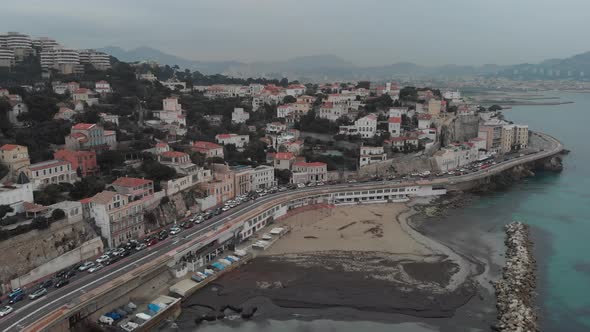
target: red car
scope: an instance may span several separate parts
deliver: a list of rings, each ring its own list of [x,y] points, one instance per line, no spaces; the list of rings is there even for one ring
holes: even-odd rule
[[[154,237],[155,238],[150,239],[147,243],[147,246],[152,246],[158,243],[158,239]]]

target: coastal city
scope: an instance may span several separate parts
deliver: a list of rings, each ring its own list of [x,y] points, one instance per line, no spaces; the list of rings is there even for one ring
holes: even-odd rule
[[[220,71],[198,70],[171,56],[137,56],[134,60],[113,48],[73,48],[59,35],[37,36],[26,32],[0,31],[0,248],[6,253],[0,257],[0,331],[188,331],[211,327],[280,320],[317,319],[421,323],[438,328],[406,331],[540,331],[537,297],[536,230],[523,220],[504,220],[497,226],[471,233],[465,223],[455,229],[442,223],[486,195],[501,195],[512,186],[541,176],[563,172],[568,145],[525,118],[511,115],[517,107],[561,107],[574,103],[546,91],[582,94],[590,90],[584,71],[577,66],[547,70],[530,64],[476,69],[482,72],[445,77],[437,75],[370,75],[365,73],[343,74],[334,67],[304,71],[274,63],[268,74],[250,74],[257,65],[232,64]],[[274,324],[269,330],[292,331]]]

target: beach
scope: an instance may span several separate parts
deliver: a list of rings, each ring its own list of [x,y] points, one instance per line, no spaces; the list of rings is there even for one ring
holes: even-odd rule
[[[259,253],[253,261],[222,277],[189,298],[183,305],[183,313],[178,322],[182,328],[195,323],[190,320],[205,314],[218,311],[226,305],[257,308],[255,319],[327,319],[348,320],[369,319],[375,321],[400,322],[437,320],[452,318],[459,309],[474,298],[480,288],[473,278],[483,272],[482,266],[467,258],[441,243],[419,233],[408,222],[417,212],[413,205],[418,202],[339,207],[305,211],[274,223],[271,227],[289,227],[291,231],[265,251]],[[482,326],[488,323],[485,318],[474,316],[472,309],[461,319],[477,321],[469,324]]]

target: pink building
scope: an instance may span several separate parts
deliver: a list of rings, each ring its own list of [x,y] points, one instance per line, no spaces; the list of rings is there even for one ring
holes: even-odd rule
[[[121,177],[116,180],[111,184],[117,193],[129,196],[134,200],[138,200],[151,195],[154,193],[154,188],[153,181],[148,179],[144,179],[127,177]]]
[[[71,163],[72,169],[82,176],[96,175],[99,170],[96,157],[96,152],[92,151],[75,151],[63,149],[55,152],[54,155],[54,159],[67,161]]]

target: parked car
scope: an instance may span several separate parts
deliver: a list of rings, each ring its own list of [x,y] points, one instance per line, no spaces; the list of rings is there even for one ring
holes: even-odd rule
[[[73,270],[68,271],[64,276],[63,278],[65,279],[69,279],[75,276],[76,274],[76,270],[73,269]]]
[[[195,225],[194,224],[193,222],[186,221],[188,222],[184,222],[180,224],[180,228],[181,227],[185,229],[191,228]]]
[[[113,255],[118,256],[122,254],[125,250],[124,248],[117,248],[113,253]]]
[[[96,263],[102,263],[110,259],[110,256],[106,255],[104,255],[100,256],[100,257],[96,259]]]
[[[158,235],[158,239],[161,241],[167,238],[168,236],[168,232],[164,230],[162,230]]]
[[[300,184],[297,184],[297,188],[305,188],[306,185],[302,183],[298,183]]]
[[[20,293],[12,297],[10,297],[9,304],[13,304],[18,302],[24,299],[25,298],[25,294],[24,293]]]
[[[87,270],[95,265],[95,263],[91,261],[87,261],[89,262],[86,262],[82,265],[80,266],[78,270],[80,271],[84,271]]]
[[[47,289],[45,288],[40,288],[38,289],[29,295],[29,297],[32,301],[33,300],[37,299],[47,294]]]
[[[0,317],[4,317],[13,312],[13,308],[10,306],[6,306],[1,309],[0,310]]]
[[[69,284],[69,280],[67,279],[61,279],[57,281],[55,285],[55,288],[60,288],[68,284]]]
[[[149,238],[151,239],[147,242],[147,246],[152,246],[158,243],[158,238],[156,237],[152,237],[154,238]]]
[[[43,281],[38,285],[38,288],[48,288],[52,286],[53,285],[53,281],[52,279],[48,279]]]
[[[123,257],[119,256],[114,256],[112,257],[108,260],[102,263],[104,265],[110,265],[115,263],[119,261]]]
[[[98,264],[94,266],[89,268],[88,271],[89,273],[93,273],[97,271],[98,271],[104,267],[102,264]]]
[[[138,244],[135,248],[136,251],[140,251],[148,247],[147,246],[145,243],[140,243],[142,244]]]
[[[180,227],[175,226],[170,229],[170,235],[175,235],[179,234],[182,230]]]

